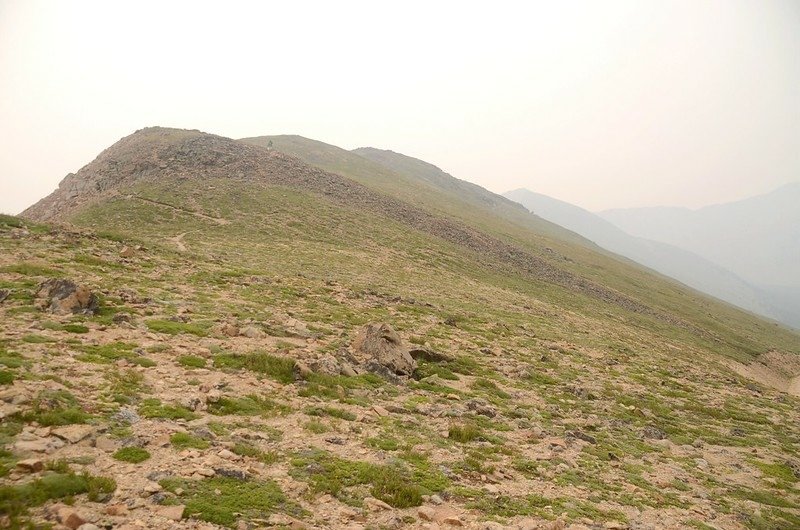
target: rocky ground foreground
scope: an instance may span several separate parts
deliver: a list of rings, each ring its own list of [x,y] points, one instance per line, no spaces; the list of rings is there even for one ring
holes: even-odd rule
[[[742,379],[723,365],[683,346],[664,344],[649,334],[601,343],[579,338],[604,333],[599,324],[576,315],[562,314],[556,331],[464,313],[451,314],[436,303],[360,290],[333,281],[299,275],[225,274],[225,267],[186,259],[180,252],[131,246],[87,232],[31,226],[6,218],[0,236],[0,528],[140,529],[145,528],[434,528],[516,529],[799,528],[798,399]],[[548,307],[528,307],[547,315]]]

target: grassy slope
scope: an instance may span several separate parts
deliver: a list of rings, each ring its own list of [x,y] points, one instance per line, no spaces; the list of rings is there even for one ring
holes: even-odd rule
[[[243,139],[248,143],[266,146],[271,140],[274,149],[296,156],[323,169],[344,175],[381,192],[391,195],[436,213],[458,219],[481,230],[519,245],[529,251],[552,261],[558,266],[627,294],[650,305],[680,316],[719,339],[712,347],[723,353],[741,360],[751,359],[773,347],[800,354],[800,339],[789,329],[761,319],[732,306],[713,299],[624,259],[599,250],[595,245],[570,232],[519,209],[516,205],[471,184],[456,180],[427,163],[395,153],[370,149],[351,152],[324,143],[295,136],[272,136]],[[671,336],[672,330],[665,329],[665,336]],[[546,252],[547,248],[553,249],[555,253]]]
[[[701,520],[719,527],[788,528],[799,523],[800,498],[792,466],[800,462],[798,400],[749,383],[722,367],[718,353],[745,361],[773,347],[797,353],[797,336],[592,251],[577,239],[566,241],[521,223],[461,203],[434,186],[422,204],[412,194],[404,198],[517,243],[560,264],[676,314],[718,336],[717,340],[485,262],[485,257],[362,209],[336,204],[311,193],[226,179],[143,181],[81,211],[71,221],[102,232],[101,237],[48,233],[47,227],[31,227],[31,235],[20,237],[0,221],[0,289],[12,289],[12,297],[0,306],[0,363],[6,362],[5,377],[38,390],[39,381],[62,381],[74,395],[65,412],[46,411],[48,420],[87,421],[114,428],[113,413],[124,403],[149,419],[130,428],[138,438],[153,437],[148,420],[170,422],[199,415],[218,424],[216,438],[183,441],[197,446],[195,465],[238,440],[229,433],[244,428],[276,434],[275,441],[244,449],[250,459],[270,457],[266,472],[247,482],[220,483],[220,478],[163,483],[168,492],[180,491],[195,516],[234,527],[237,513],[287,512],[304,518],[300,505],[322,521],[328,516],[313,495],[283,494],[269,474],[309,482],[315,494],[330,492],[338,501],[358,507],[368,493],[394,504],[402,516],[415,517],[420,492],[444,491],[473,517],[511,521],[523,518],[633,522],[645,526],[702,527]],[[457,360],[443,365],[423,364],[418,377],[437,373],[445,379],[394,386],[353,378],[293,382],[286,366],[312,352],[335,352],[352,341],[358,325],[388,320],[407,340],[450,355]],[[103,313],[96,317],[73,317],[68,322],[90,329],[86,337],[32,308],[31,289],[47,276],[66,276],[85,282],[103,294]],[[309,343],[257,342],[261,357],[245,360],[254,343],[221,335],[220,321],[250,322],[278,338],[291,333],[284,314],[305,323],[317,338]],[[391,194],[411,193],[420,181],[383,170],[383,181],[372,181],[375,168],[348,157],[365,183]],[[226,377],[226,399],[204,412],[192,413],[173,401]],[[174,448],[150,445],[154,457],[124,471],[134,477],[175,464]],[[3,444],[40,412],[27,411],[8,420],[0,431]],[[350,429],[350,417],[370,416],[373,403],[404,410]],[[483,399],[498,411],[491,420],[464,408],[470,399]],[[146,352],[147,363],[133,365],[139,380],[110,362],[120,357],[141,363],[136,347]],[[483,478],[496,468],[512,475],[490,491]],[[95,475],[107,469],[109,459],[101,455],[85,469]],[[118,256],[122,244],[145,246],[130,260]],[[388,462],[403,469],[401,485],[386,478],[398,472],[374,464]],[[669,450],[644,434],[654,428],[669,439]],[[119,293],[122,287],[151,302],[131,304]],[[115,325],[113,313],[130,313],[133,326]],[[343,446],[328,443],[331,434],[348,440]]]
[[[399,462],[415,473],[407,482],[446,488],[456,503],[486,517],[512,518],[526,516],[601,521],[670,516],[686,527],[703,517],[673,512],[705,496],[704,509],[718,517],[749,510],[748,498],[763,503],[761,516],[747,520],[752,528],[780,528],[797,521],[791,511],[800,505],[783,462],[798,458],[796,398],[777,400],[771,391],[755,393],[715,362],[721,346],[688,332],[557,287],[483,266],[480,257],[404,226],[297,191],[221,180],[139,184],[131,192],[168,204],[190,204],[193,210],[230,222],[224,225],[161,205],[118,196],[87,209],[74,219],[77,225],[117,232],[98,238],[69,237],[1,238],[0,287],[15,289],[14,301],[3,306],[4,347],[36,365],[36,373],[13,369],[19,379],[69,373],[97,423],[105,424],[118,405],[104,397],[108,383],[80,380],[93,374],[92,361],[80,363],[71,351],[96,351],[78,336],[47,329],[41,344],[27,332],[41,317],[29,307],[28,289],[49,274],[71,276],[105,292],[106,313],[96,318],[75,318],[90,327],[111,325],[112,312],[132,312],[135,323],[151,323],[124,340],[134,345],[146,341],[154,321],[170,323],[181,335],[181,346],[208,359],[200,334],[220,339],[212,323],[233,318],[275,324],[275,314],[286,313],[304,322],[319,336],[317,347],[333,353],[351,340],[357,326],[370,321],[389,321],[408,339],[462,359],[453,369],[425,367],[455,379],[463,400],[482,397],[501,412],[495,420],[469,416],[459,420],[421,416],[416,405],[455,406],[442,392],[456,392],[434,384],[361,391],[344,400],[341,394],[290,383],[266,398],[280,401],[287,416],[262,420],[266,428],[279,430],[304,424],[308,406],[297,394],[299,388],[352,414],[366,414],[373,403],[409,406],[409,413],[351,432],[327,417],[307,421],[306,443],[328,448],[323,438],[332,430],[368,452],[364,459],[385,458],[377,447],[400,447]],[[178,412],[149,405],[144,387],[161,378],[166,365],[188,372],[173,383],[169,394],[155,394],[162,402],[193,391],[187,380],[218,377],[189,372],[175,354],[152,347],[149,354],[159,368],[140,368],[142,389],[126,389],[123,398],[151,414],[170,415]],[[364,464],[278,442],[275,462],[304,481],[309,457],[320,462],[314,488],[337,483]],[[640,435],[647,426],[658,426],[674,444],[689,444],[697,439],[727,449],[726,465],[745,466],[747,479],[729,478],[722,464],[713,473],[699,467],[682,452],[663,451]],[[180,486],[194,495],[189,505],[211,520],[234,521],[241,495],[231,493],[232,507],[203,512],[219,485],[200,482]],[[567,452],[541,460],[538,456],[548,442],[528,438],[532,426],[564,440],[580,429],[596,441],[590,444],[569,442]],[[496,467],[514,473],[511,491],[499,497],[483,488],[479,477]],[[122,285],[154,300],[145,310],[129,306],[115,294]],[[119,241],[148,248],[131,261],[118,259]],[[183,326],[167,319],[183,307],[191,307],[191,322]],[[356,484],[336,494],[343,502],[361,502]],[[677,469],[677,478],[665,486],[658,473],[662,468]],[[370,468],[357,476],[380,482],[381,468]],[[441,464],[452,470],[452,482],[432,473]],[[260,480],[247,483],[278,496],[271,484]],[[179,253],[171,239],[181,233],[188,251]],[[779,344],[757,336],[751,342],[761,349]],[[226,409],[261,406],[250,401],[226,403]],[[223,434],[203,455],[231,441]],[[757,447],[759,456],[746,459],[737,454]],[[214,416],[215,422],[235,421],[237,416]],[[729,348],[725,353],[742,357],[744,350]],[[782,477],[776,483],[762,468]],[[512,493],[520,484],[526,495]]]

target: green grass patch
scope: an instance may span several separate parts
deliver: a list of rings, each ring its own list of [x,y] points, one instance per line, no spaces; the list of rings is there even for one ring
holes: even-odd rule
[[[27,422],[37,422],[43,426],[58,426],[87,423],[92,417],[80,407],[76,398],[69,391],[60,390],[56,391],[42,391],[33,402],[32,409],[22,414],[22,419]]]
[[[294,381],[294,371],[295,361],[291,358],[275,356],[261,352],[255,352],[248,354],[222,354],[214,357],[214,365],[219,368],[244,369],[262,374],[281,383],[288,384]]]
[[[312,420],[303,424],[303,428],[315,434],[322,434],[329,431],[330,429],[326,424],[318,420]]]
[[[250,444],[241,442],[235,444],[231,451],[240,456],[253,458],[262,462],[267,465],[273,464],[279,460],[279,455],[273,451],[266,452]]]
[[[467,443],[478,440],[484,440],[485,438],[481,429],[476,425],[469,423],[466,424],[449,426],[448,434],[448,438],[460,443]]]
[[[397,508],[405,508],[422,505],[422,495],[431,494],[440,491],[449,483],[441,473],[427,468],[411,468],[400,461],[391,464],[381,465],[342,459],[323,451],[315,450],[299,455],[292,460],[292,476],[309,482],[314,493],[327,493],[350,505],[360,506],[363,498],[369,494]],[[437,488],[432,491],[431,486]]]
[[[173,420],[182,419],[188,421],[198,418],[197,415],[187,408],[177,404],[171,405],[162,404],[160,400],[154,398],[150,398],[143,401],[139,408],[139,413],[146,418],[159,418]]]
[[[222,397],[217,402],[208,404],[208,411],[213,414],[218,415],[261,416],[266,417],[282,413],[288,410],[287,407],[267,398],[263,398],[256,395],[249,395],[241,398],[233,397]]]
[[[22,341],[28,343],[34,344],[53,343],[57,342],[57,340],[40,334],[27,334],[22,337]]]
[[[304,514],[302,509],[288,500],[275,482],[267,480],[251,480],[245,481],[224,477],[214,477],[209,479],[194,481],[175,478],[164,479],[160,483],[166,490],[176,494],[179,502],[186,506],[185,516],[232,528],[243,518],[247,520],[264,519],[273,513],[287,513],[297,517]]]
[[[340,408],[322,406],[324,407],[312,407],[306,410],[306,414],[313,416],[328,416],[341,419],[348,421],[355,421],[357,417],[354,413],[348,411]]]
[[[122,461],[130,463],[140,463],[150,458],[151,456],[147,450],[137,447],[126,447],[118,450],[113,454],[113,458]]]
[[[205,323],[187,323],[176,321],[156,319],[146,321],[147,327],[152,331],[171,335],[186,334],[190,334],[202,337],[207,336],[211,324]]]
[[[374,437],[366,440],[366,444],[370,447],[386,451],[394,451],[398,450],[400,446],[399,442],[395,439],[390,437]]]
[[[136,348],[136,344],[117,341],[101,345],[82,345],[77,348],[84,353],[75,357],[79,360],[99,364],[109,364],[124,359],[135,363],[139,357],[132,351]]]
[[[89,500],[95,502],[104,499],[116,489],[116,484],[113,479],[85,474],[68,473],[49,473],[32,481],[16,485],[6,485],[0,486],[0,512],[10,517],[12,527],[22,528],[23,519],[29,509],[40,506],[51,500],[68,499],[81,494],[87,494]]]
[[[9,385],[13,383],[15,379],[14,373],[8,370],[0,370],[0,385]]]
[[[298,392],[298,395],[302,397],[317,397],[328,400],[332,400],[353,401],[350,397],[352,391],[357,390],[365,390],[376,389],[384,386],[386,382],[379,376],[372,374],[365,374],[352,377],[344,376],[334,376],[314,373],[307,378]],[[396,390],[386,387],[387,392],[396,392]],[[361,405],[368,405],[368,402],[364,401]]]
[[[83,325],[79,324],[65,324],[61,326],[62,330],[71,333],[80,334],[84,334],[89,332],[89,328]]]
[[[477,499],[467,503],[468,507],[479,510],[489,516],[511,517],[522,516],[534,516],[552,520],[561,515],[566,515],[567,519],[572,520],[587,518],[597,522],[614,521],[626,522],[627,518],[623,513],[615,511],[608,511],[597,508],[593,503],[572,498],[547,498],[534,494],[525,496],[513,497],[503,495],[489,497],[481,496]]]
[[[479,391],[485,394],[503,399],[508,399],[512,396],[499,388],[495,382],[484,378],[478,378],[470,385],[472,389]]]
[[[202,357],[190,355],[185,355],[178,357],[177,362],[182,366],[189,368],[205,368],[206,364],[206,360]]]
[[[52,268],[31,263],[23,262],[21,263],[13,264],[0,267],[0,272],[7,273],[14,273],[26,276],[42,276],[51,277],[58,276],[59,272]]]
[[[180,432],[172,435],[170,439],[171,444],[177,449],[181,450],[191,448],[202,450],[207,448],[210,446],[210,442],[197,436],[187,433]]]

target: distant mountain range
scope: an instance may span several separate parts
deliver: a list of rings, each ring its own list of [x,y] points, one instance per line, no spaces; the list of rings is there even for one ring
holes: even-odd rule
[[[788,185],[768,194],[740,201],[693,210],[682,208],[647,208],[612,210],[596,214],[562,201],[524,189],[507,192],[505,196],[520,203],[537,215],[583,236],[605,249],[628,258],[701,291],[748,310],[800,328],[800,193],[800,183]]]

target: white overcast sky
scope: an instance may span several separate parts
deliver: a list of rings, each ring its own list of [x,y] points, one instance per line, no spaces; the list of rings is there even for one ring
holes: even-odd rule
[[[113,142],[141,127],[158,125],[197,129],[232,137],[292,133],[349,148],[368,146],[391,149],[432,162],[455,176],[500,192],[523,186],[590,209],[653,205],[698,206],[756,195],[800,178],[800,3],[796,0],[674,0],[511,2],[347,2],[60,1],[0,0],[0,211],[16,213],[51,191],[68,172],[75,172]]]

